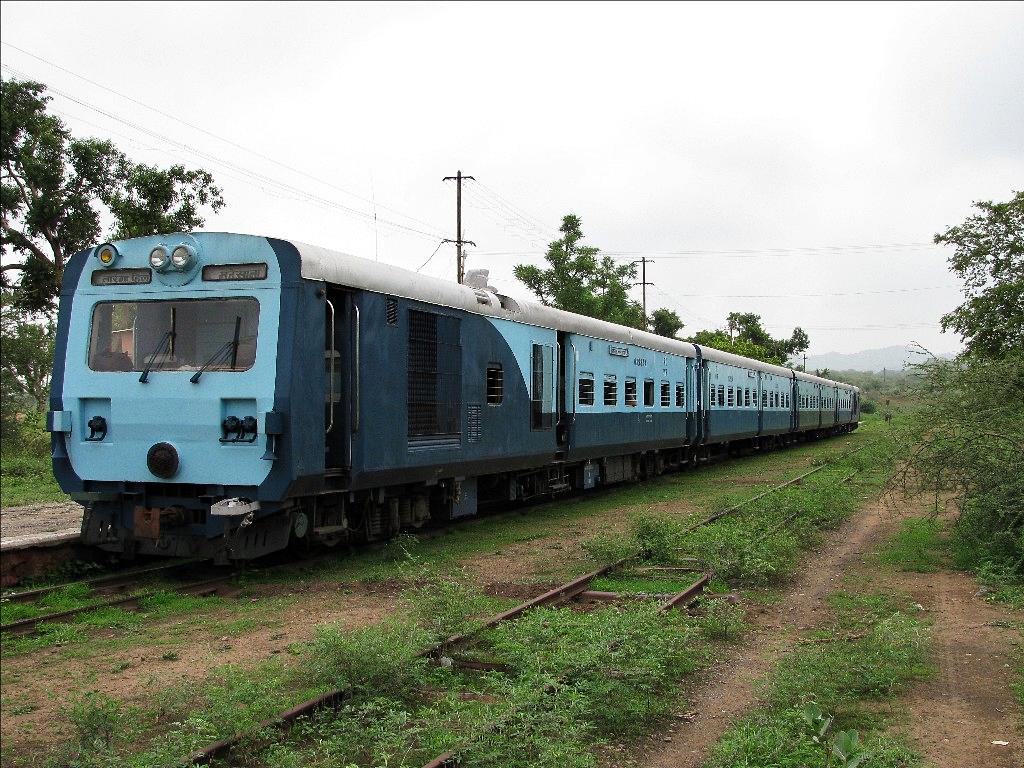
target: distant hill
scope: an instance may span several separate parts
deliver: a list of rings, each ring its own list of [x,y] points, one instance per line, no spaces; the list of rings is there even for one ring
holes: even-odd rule
[[[851,353],[830,352],[818,355],[808,355],[806,364],[808,372],[817,369],[870,371],[895,370],[902,370],[907,363],[920,362],[923,358],[914,352],[914,348],[903,346],[892,346]],[[936,356],[943,358],[953,358],[953,353],[941,353]]]

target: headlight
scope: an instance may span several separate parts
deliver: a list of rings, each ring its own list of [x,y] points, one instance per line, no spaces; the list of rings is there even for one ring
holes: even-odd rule
[[[185,271],[190,267],[194,260],[194,253],[191,247],[183,244],[176,247],[173,251],[171,257],[171,261],[175,269],[181,271]]]
[[[167,249],[162,246],[156,246],[151,252],[149,258],[150,265],[157,271],[162,271],[169,265],[170,261]]]
[[[105,267],[111,266],[117,259],[119,254],[116,248],[111,244],[104,244],[99,247],[96,252],[96,255],[101,264]]]

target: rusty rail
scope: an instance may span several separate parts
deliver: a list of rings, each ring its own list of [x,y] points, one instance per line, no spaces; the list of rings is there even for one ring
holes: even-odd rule
[[[696,582],[680,592],[669,596],[659,605],[659,612],[665,612],[680,605],[685,606],[692,602],[710,581],[711,573],[705,573]],[[436,757],[421,768],[451,768],[457,764],[457,751],[448,751]],[[624,594],[605,592],[591,593],[585,591],[578,593],[579,598],[589,595],[615,596],[621,598]],[[494,729],[500,725],[500,721],[492,724],[487,728]]]
[[[636,556],[635,554],[579,577],[563,585],[490,618],[474,630],[447,638],[424,649],[417,654],[415,658],[435,658],[474,639],[478,634],[503,622],[516,618],[532,608],[544,605],[555,605],[572,599],[585,591],[591,582],[596,578],[618,568]],[[284,726],[298,718],[326,708],[332,708],[352,697],[350,690],[334,689],[318,697],[299,704],[261,723],[257,728]],[[247,735],[240,732],[214,743],[190,755],[184,762],[188,765],[202,765],[224,755]],[[467,668],[494,669],[500,666],[477,662],[459,662]]]
[[[16,635],[30,634],[40,624],[63,620],[90,611],[111,607],[131,608],[137,607],[140,601],[155,594],[155,589],[144,592],[62,611],[24,619],[0,625],[0,632]],[[226,583],[235,577],[231,574],[172,587],[173,591],[198,595],[209,594],[216,591],[218,585]]]
[[[425,657],[432,657],[440,655],[444,652],[465,644],[480,633],[501,623],[517,617],[533,608],[546,605],[555,605],[572,599],[586,591],[593,580],[620,567],[640,554],[636,553],[577,578],[563,585],[490,618],[478,627],[466,633],[453,636],[432,645],[421,654]]]
[[[839,455],[834,459],[813,469],[787,481],[772,487],[757,495],[724,510],[717,512],[698,522],[691,525],[684,529],[682,533],[687,533],[709,524],[773,493],[789,486],[795,484],[845,458],[858,452],[871,443],[869,443]],[[848,477],[841,481],[846,482],[860,470],[857,470]]]
[[[102,586],[109,588],[132,584],[133,580],[141,576],[146,576],[165,571],[171,571],[206,561],[200,558],[193,558],[129,571],[106,574],[80,580],[13,592],[0,595],[0,601],[23,602],[36,599],[56,591],[70,587],[83,585],[91,587]]]

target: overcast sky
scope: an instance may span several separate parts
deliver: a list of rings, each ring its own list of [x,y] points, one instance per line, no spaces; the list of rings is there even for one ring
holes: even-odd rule
[[[208,167],[224,191],[227,205],[206,228],[288,237],[416,269],[454,232],[455,189],[441,180],[460,169],[478,179],[464,186],[464,237],[475,241],[467,266],[490,268],[494,286],[515,296],[528,296],[511,275],[516,262],[540,262],[565,213],[581,215],[588,242],[623,258],[650,256],[648,306],[678,310],[688,332],[721,326],[728,311],[756,311],[777,336],[800,324],[810,333],[810,353],[845,352],[917,341],[936,352],[959,349],[957,338],[939,333],[938,318],[959,302],[958,280],[946,270],[946,250],[929,244],[934,233],[969,216],[973,199],[1005,200],[1024,185],[1024,4],[573,4],[447,5],[48,3],[2,3],[3,76],[36,78],[55,90],[52,106],[76,134],[111,138],[138,161]],[[421,271],[454,280],[454,248],[444,244]]]

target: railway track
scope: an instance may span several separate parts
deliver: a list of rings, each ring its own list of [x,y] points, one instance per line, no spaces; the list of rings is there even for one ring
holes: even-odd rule
[[[0,632],[10,635],[21,635],[33,633],[43,624],[66,621],[78,615],[105,608],[115,607],[125,610],[137,610],[145,599],[156,595],[160,590],[145,590],[103,601],[93,602],[75,608],[23,619],[0,625]],[[219,593],[229,586],[237,574],[231,573],[180,584],[170,585],[169,589],[178,593],[197,596],[208,596]]]
[[[84,579],[2,594],[0,600],[16,603],[36,600],[49,594],[72,587],[85,586],[93,590],[100,589],[113,592],[133,587],[137,584],[137,579],[163,573],[169,573],[206,561],[199,559],[187,559],[144,568],[110,573]]]
[[[637,551],[624,558],[575,579],[490,618],[471,631],[442,640],[422,650],[417,656],[438,661],[443,658],[450,664],[464,669],[483,671],[508,671],[498,665],[458,659],[454,654],[468,646],[485,631],[518,617],[535,608],[563,606],[576,600],[613,601],[624,599],[625,594],[590,590],[593,581],[643,557],[644,551]],[[350,690],[334,689],[281,712],[255,726],[254,731],[283,728],[300,719],[325,710],[340,708],[353,697]],[[704,519],[692,526],[690,530],[712,523],[780,490],[785,489],[863,449],[865,445],[836,456],[828,462]],[[696,601],[710,582],[713,574],[704,571],[695,581],[683,590],[675,594],[647,596],[659,600],[659,610],[685,609]],[[241,732],[210,744],[182,760],[185,765],[206,765],[229,754],[234,746],[246,738],[249,732]],[[447,768],[454,765],[457,758],[456,752],[447,752],[426,763],[422,768]],[[855,470],[841,479],[842,483],[849,482],[860,470]],[[677,571],[694,571],[688,568]],[[792,515],[784,523],[796,517]]]
[[[210,561],[199,559],[189,559],[132,570],[101,575],[85,579],[4,594],[0,599],[15,603],[31,601],[70,587],[85,586],[96,592],[97,596],[114,595],[132,590],[131,594],[93,602],[83,606],[19,620],[0,625],[0,632],[12,635],[30,634],[43,624],[65,621],[79,615],[102,608],[117,607],[126,610],[136,609],[144,599],[154,594],[154,590],[138,591],[139,579],[148,579],[181,571]],[[712,523],[780,490],[797,483],[868,446],[864,445],[840,454],[829,461],[728,508],[715,513],[689,526],[687,532]],[[181,585],[169,585],[171,590],[193,595],[212,595],[224,590],[238,574],[234,573],[191,581]],[[284,563],[260,570],[265,573],[296,566],[307,567],[338,557],[334,552],[315,557]],[[425,540],[448,534],[453,528],[449,525],[423,531],[417,536]],[[491,520],[527,513],[524,508],[486,516]],[[388,542],[377,542],[374,547],[385,547]]]
[[[535,608],[563,606],[579,599],[594,599],[598,600],[621,599],[627,596],[620,593],[594,592],[588,589],[595,579],[613,572],[641,556],[641,551],[575,579],[490,618],[472,630],[437,642],[420,651],[415,657],[439,662],[443,659],[454,666],[470,670],[494,671],[498,666],[469,661],[465,662],[449,657],[458,650],[467,648],[485,631],[512,620]],[[253,730],[258,731],[286,726],[301,718],[329,708],[337,708],[353,697],[350,690],[335,689],[290,708],[258,724]],[[686,608],[697,599],[712,577],[711,573],[704,573],[693,583],[678,593],[660,596],[659,611]],[[228,754],[232,748],[246,737],[248,733],[237,733],[230,737],[215,742],[188,756],[184,761],[187,765],[205,765]],[[453,753],[446,753],[428,765],[442,765],[453,758]]]

